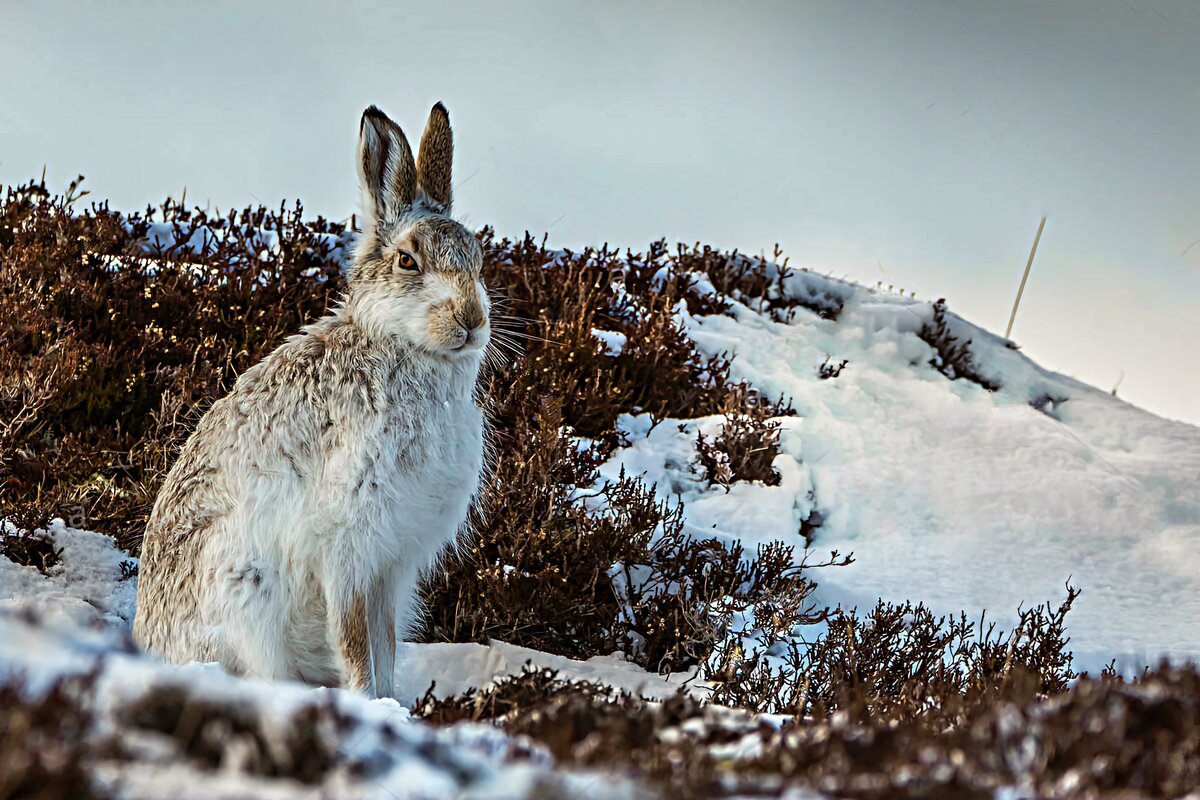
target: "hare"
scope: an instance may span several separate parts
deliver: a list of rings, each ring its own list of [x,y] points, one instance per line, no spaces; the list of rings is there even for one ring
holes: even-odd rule
[[[346,292],[336,307],[240,376],[230,393],[213,404],[188,440],[156,499],[144,538],[134,634],[144,649],[174,662],[217,661],[233,673],[348,687],[378,698],[393,694],[396,634],[407,635],[416,617],[418,577],[460,536],[484,472],[485,420],[476,398],[477,380],[490,333],[490,303],[481,279],[482,250],[473,233],[451,218],[452,134],[446,109],[439,103],[431,111],[416,161],[402,130],[374,105],[361,118],[357,157],[365,225],[355,251]]]

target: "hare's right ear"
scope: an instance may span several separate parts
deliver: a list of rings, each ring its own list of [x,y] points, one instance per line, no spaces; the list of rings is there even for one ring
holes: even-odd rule
[[[447,110],[439,101],[432,109],[421,140],[417,160],[417,174],[418,190],[422,192],[425,200],[431,202],[438,211],[449,214],[451,206],[451,190],[453,147],[453,137]]]
[[[394,219],[412,205],[416,192],[416,171],[414,158],[409,144],[401,128],[373,104],[364,111],[361,121],[358,149],[358,168],[362,191],[362,205],[366,223],[375,226]]]

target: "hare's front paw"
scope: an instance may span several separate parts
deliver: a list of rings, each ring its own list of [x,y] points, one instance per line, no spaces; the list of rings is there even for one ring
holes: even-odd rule
[[[330,640],[341,661],[344,687],[374,696],[375,690],[369,640],[366,597],[364,593],[358,592],[334,603],[329,612]]]

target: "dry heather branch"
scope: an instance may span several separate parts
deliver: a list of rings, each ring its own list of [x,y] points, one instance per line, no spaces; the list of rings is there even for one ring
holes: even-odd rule
[[[929,364],[951,380],[965,379],[993,392],[1002,388],[1000,384],[980,374],[970,348],[971,340],[960,341],[952,332],[950,322],[946,315],[947,307],[944,299],[939,299],[933,304],[931,319],[924,324],[917,335],[935,350],[934,356],[930,359]]]

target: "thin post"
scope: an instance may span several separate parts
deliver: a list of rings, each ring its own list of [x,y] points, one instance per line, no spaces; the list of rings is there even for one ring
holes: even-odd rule
[[[1014,303],[1006,331],[1005,338],[1010,338],[1016,315],[1031,269],[1046,222],[1046,217],[1043,216],[1040,223],[1033,243],[1019,288]]]

